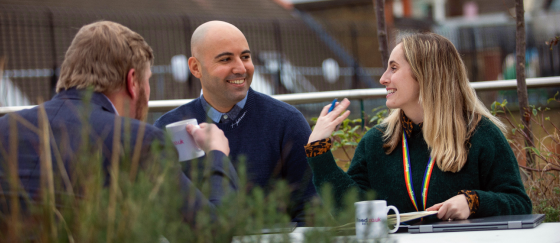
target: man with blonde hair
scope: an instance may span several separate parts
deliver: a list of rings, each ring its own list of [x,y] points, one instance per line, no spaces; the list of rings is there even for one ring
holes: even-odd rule
[[[71,171],[73,166],[80,158],[78,152],[84,140],[91,146],[101,152],[104,171],[108,171],[114,158],[121,158],[125,152],[131,153],[131,164],[138,163],[140,168],[145,168],[149,164],[163,159],[154,157],[155,150],[163,150],[166,140],[163,131],[140,120],[144,120],[147,114],[150,91],[149,81],[153,59],[153,51],[139,34],[117,23],[106,21],[101,21],[84,26],[79,30],[66,53],[56,90],[57,94],[53,99],[34,108],[6,115],[0,119],[0,131],[6,131],[0,137],[4,151],[10,151],[10,132],[17,136],[17,161],[19,168],[18,172],[23,188],[33,200],[41,196],[41,166],[40,161],[46,157],[41,149],[41,138],[28,124],[40,128],[47,119],[52,132],[51,147],[52,161],[57,161],[56,154],[60,154],[65,166],[66,171]],[[186,221],[193,220],[198,209],[206,204],[212,207],[219,202],[228,189],[234,191],[237,187],[237,175],[232,165],[227,168],[229,150],[228,141],[221,130],[214,125],[201,123],[199,128],[191,125],[186,128],[193,136],[199,146],[214,160],[209,162],[213,172],[210,178],[211,194],[207,199],[193,186],[191,182],[180,170],[180,166],[174,166],[185,200],[181,210]],[[3,190],[10,188],[1,167],[0,172],[0,182]],[[176,151],[174,150],[163,161],[177,162]],[[15,163],[3,155],[0,159],[0,164]],[[17,121],[17,130],[11,130],[13,121]],[[43,108],[46,114],[45,120],[41,115]],[[110,177],[106,174],[106,184]],[[52,170],[57,176],[58,171]]]
[[[56,87],[57,93],[74,89],[81,90],[91,87],[94,92],[105,95],[110,102],[116,114],[134,118],[140,120],[145,120],[147,113],[147,106],[150,89],[148,81],[151,75],[150,67],[153,61],[153,53],[151,48],[140,35],[117,23],[106,21],[86,25],[80,29],[66,53],[64,62],[62,63],[60,77]]]

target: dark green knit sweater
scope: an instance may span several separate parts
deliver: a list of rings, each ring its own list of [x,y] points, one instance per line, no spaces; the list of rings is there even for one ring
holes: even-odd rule
[[[506,139],[500,130],[488,118],[483,118],[478,125],[475,132],[469,141],[471,145],[465,166],[458,173],[442,172],[435,164],[429,186],[427,202],[427,208],[437,203],[443,202],[456,195],[461,190],[474,190],[478,195],[480,204],[478,210],[470,217],[482,217],[498,215],[525,214],[531,214],[532,204],[523,187],[516,159]],[[340,204],[346,192],[352,187],[358,187],[361,192],[368,190],[375,190],[377,198],[397,207],[401,213],[416,211],[408,195],[404,179],[402,151],[402,146],[398,146],[391,154],[386,155],[383,149],[383,142],[382,138],[384,127],[376,126],[365,134],[357,148],[347,174],[336,165],[331,151],[307,159],[314,173],[314,183],[318,191],[324,184],[328,183],[332,184],[335,203]],[[415,125],[412,134],[408,140],[413,184],[417,203],[420,211],[424,208],[421,196],[422,181],[430,153],[419,126]]]

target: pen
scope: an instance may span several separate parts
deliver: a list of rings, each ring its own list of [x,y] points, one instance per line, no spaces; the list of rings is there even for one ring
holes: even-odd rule
[[[337,100],[336,98],[332,101],[331,106],[328,111],[329,114],[334,108],[336,104]]]

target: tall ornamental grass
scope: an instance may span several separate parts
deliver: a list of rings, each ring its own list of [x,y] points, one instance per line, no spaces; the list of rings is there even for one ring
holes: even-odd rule
[[[119,119],[115,120],[114,146],[111,151],[118,151],[109,155],[101,153],[101,134],[95,134],[99,139],[90,140],[91,130],[86,124],[81,131],[82,142],[66,167],[62,158],[68,152],[69,146],[55,141],[44,109],[39,109],[40,125],[35,127],[13,113],[10,117],[10,145],[1,145],[2,167],[0,197],[0,242],[96,242],[241,242],[257,242],[267,236],[262,232],[276,232],[281,234],[270,242],[289,242],[290,217],[288,213],[290,188],[284,180],[272,181],[266,192],[261,188],[251,188],[243,162],[237,171],[240,179],[239,191],[228,193],[217,208],[206,207],[199,211],[195,219],[186,223],[179,211],[184,202],[176,182],[176,172],[191,166],[190,178],[206,197],[210,194],[209,167],[205,163],[203,167],[177,163],[173,145],[169,139],[163,144],[154,143],[151,147],[151,160],[147,163],[139,164],[139,146],[130,145],[130,120],[125,119],[122,127]],[[41,193],[39,198],[31,198],[23,188],[18,173],[17,151],[18,123],[35,132],[40,138],[40,150]],[[306,208],[307,226],[332,227],[354,222],[353,202],[358,201],[357,193],[350,193],[342,206],[335,208],[327,187],[324,199],[314,198]],[[305,234],[305,242],[330,242],[333,236],[344,237],[352,232],[317,229]],[[87,106],[82,108],[81,119],[85,125],[89,119]],[[102,165],[103,158],[110,157],[110,165]],[[120,144],[121,136],[120,127],[124,130],[124,142]],[[249,234],[254,237],[243,238]],[[86,96],[84,104],[88,103]]]

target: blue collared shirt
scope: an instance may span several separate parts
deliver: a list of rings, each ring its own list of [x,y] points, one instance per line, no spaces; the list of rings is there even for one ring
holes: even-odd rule
[[[203,107],[206,112],[207,116],[215,123],[219,123],[223,116],[225,118],[222,120],[224,123],[230,121],[238,117],[240,111],[243,109],[248,97],[248,91],[244,99],[239,102],[229,111],[225,113],[222,113],[218,111],[209,104],[205,99],[201,91],[201,102]]]
[[[112,106],[112,108],[113,108],[116,115],[120,115],[119,114],[116,108],[112,102],[107,96],[103,94],[103,95],[109,102]]]

